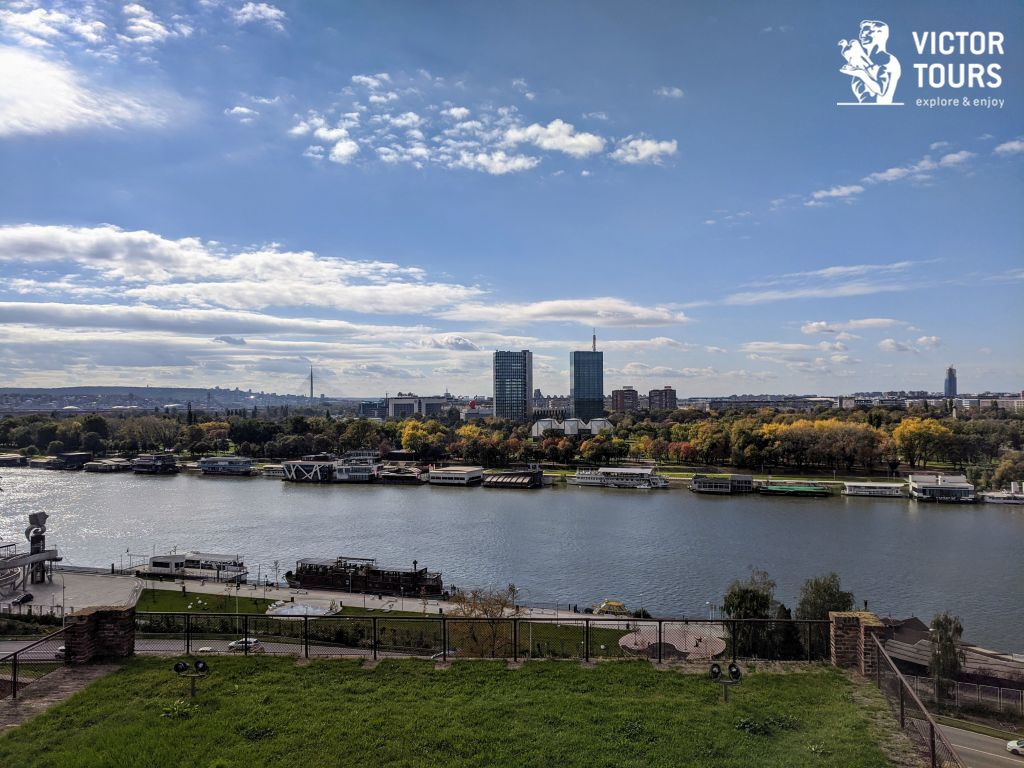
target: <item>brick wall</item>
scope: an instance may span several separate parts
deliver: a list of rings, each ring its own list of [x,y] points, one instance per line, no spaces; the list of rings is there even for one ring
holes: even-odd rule
[[[855,669],[866,676],[875,674],[875,647],[871,638],[872,634],[881,637],[885,627],[875,614],[865,611],[852,611],[850,612],[830,612],[831,663],[836,667]]]
[[[134,654],[135,636],[135,607],[93,607],[69,614],[66,623],[66,659],[69,664],[85,664],[97,659],[124,658]]]

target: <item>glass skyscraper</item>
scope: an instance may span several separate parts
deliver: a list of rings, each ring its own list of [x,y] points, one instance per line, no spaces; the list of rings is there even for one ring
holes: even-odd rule
[[[603,370],[603,351],[573,351],[571,355],[570,377],[571,385],[570,393],[573,417],[587,421],[604,415]]]
[[[957,398],[957,376],[956,369],[952,366],[947,368],[946,377],[944,387],[944,396],[947,398]]]
[[[528,350],[517,351],[495,351],[493,356],[494,410],[496,418],[525,422],[529,420],[532,413],[533,384],[532,379],[532,353]]]

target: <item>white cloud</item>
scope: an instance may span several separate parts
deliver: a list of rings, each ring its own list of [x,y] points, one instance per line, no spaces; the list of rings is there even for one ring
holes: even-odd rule
[[[48,60],[37,54],[22,49],[0,46],[0,106],[0,136],[24,134],[38,134],[95,128],[117,129],[132,125],[161,125],[168,119],[165,108],[156,104],[151,97],[146,98],[125,92],[87,84],[80,75],[66,64]]]
[[[800,287],[796,288],[738,292],[727,296],[722,303],[729,305],[748,305],[785,300],[815,298],[832,298],[870,295],[880,293],[903,291],[909,289],[906,285],[894,283],[879,283],[867,281],[852,281],[846,283]]]
[[[447,335],[425,337],[420,340],[419,346],[432,349],[440,349],[456,351],[481,351],[482,349],[479,345],[464,336],[453,334],[445,334]]]
[[[968,151],[959,151],[959,152],[947,154],[941,157],[939,164],[940,167],[949,167],[960,166],[976,156],[976,154]]]
[[[675,99],[680,99],[684,97],[684,93],[681,88],[674,86],[662,86],[654,90],[654,94],[661,97]]]
[[[638,362],[631,362],[619,369],[612,368],[607,370],[606,374],[637,378],[652,378],[663,379],[667,377],[680,378],[700,378],[717,376],[717,372],[713,367],[693,368],[673,368],[665,366],[653,366]]]
[[[933,151],[938,151],[947,148],[951,146],[950,142],[946,141],[937,141],[932,143],[928,148]]]
[[[585,119],[591,119],[603,121],[608,121],[609,117],[607,113],[603,111],[595,111],[591,112],[586,112],[581,115]]]
[[[909,345],[891,338],[887,338],[879,342],[878,347],[881,350],[887,352],[912,352],[916,351],[913,347]]]
[[[728,350],[724,348],[716,346],[710,345],[704,348],[706,352],[714,354],[724,354],[728,352]]]
[[[472,302],[440,312],[440,316],[449,319],[474,322],[488,322],[514,326],[526,323],[559,323],[566,322],[589,326],[650,326],[679,324],[689,322],[689,318],[672,308],[661,306],[641,306],[613,296],[588,299],[569,299],[540,301],[523,304],[478,303]]]
[[[189,25],[179,21],[165,24],[150,10],[138,3],[128,3],[122,9],[126,20],[124,29],[126,33],[119,37],[126,42],[142,45],[150,45],[163,42],[170,38],[187,37],[191,35],[193,30]]]
[[[619,141],[616,149],[609,155],[616,161],[627,164],[660,164],[663,158],[677,153],[677,140],[664,141],[642,138],[628,137]]]
[[[804,334],[835,333],[846,330],[852,330],[876,328],[885,328],[897,326],[905,326],[907,322],[889,318],[864,318],[851,320],[844,322],[834,322],[818,321],[805,323],[800,329]]]
[[[864,191],[864,187],[857,185],[845,185],[841,186],[835,186],[828,189],[819,190],[812,193],[811,198],[814,200],[820,200],[834,198],[848,198],[860,194]]]
[[[287,19],[286,14],[280,8],[264,2],[246,2],[243,6],[233,12],[234,21],[239,25],[255,23],[261,23],[277,31],[284,31],[284,23]]]
[[[528,170],[534,168],[540,163],[540,159],[532,156],[522,155],[509,155],[501,149],[491,152],[461,152],[457,160],[452,163],[453,167],[458,167],[484,171],[493,175],[500,175]]]
[[[455,106],[441,111],[443,112],[440,113],[457,121],[462,121],[469,116],[471,112],[468,108]]]
[[[922,336],[917,338],[917,344],[926,349],[934,349],[941,345],[941,338],[937,336],[932,335],[930,336]]]
[[[355,75],[351,77],[352,84],[363,86],[371,90],[375,90],[383,87],[385,83],[391,83],[391,76],[387,73],[378,73],[374,75]]]
[[[349,163],[359,152],[359,147],[357,143],[348,138],[344,138],[337,141],[330,150],[327,158],[332,162],[344,165]]]
[[[998,145],[993,151],[994,154],[1002,156],[1024,153],[1024,140],[1019,139],[1015,139]]]
[[[535,123],[525,127],[516,126],[507,130],[505,134],[505,142],[511,146],[521,143],[528,142],[541,149],[559,151],[581,159],[604,150],[605,140],[595,134],[576,131],[573,125],[560,119],[554,119],[546,127]]]
[[[259,116],[259,112],[250,108],[242,106],[235,106],[224,110],[224,114],[229,116],[238,118],[239,122],[246,124],[250,124]]]

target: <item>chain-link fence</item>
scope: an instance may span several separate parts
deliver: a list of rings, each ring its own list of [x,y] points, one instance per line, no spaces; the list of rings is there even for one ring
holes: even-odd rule
[[[16,698],[24,688],[59,668],[65,664],[65,630],[61,629],[0,658],[0,698]]]
[[[877,638],[872,635],[876,682],[885,695],[899,720],[900,726],[911,738],[920,751],[929,758],[931,768],[965,768],[958,755],[925,706],[895,665]]]
[[[301,655],[307,657],[352,656],[384,656],[494,658],[518,660],[535,658],[570,659],[648,658],[653,661],[708,661],[722,657],[798,661],[823,660],[829,656],[828,621],[800,621],[668,619],[636,619],[620,617],[464,617],[443,615],[403,616],[339,615],[322,617],[237,614],[140,613],[136,613],[136,651],[145,654],[208,653],[260,653]]]
[[[1009,714],[1024,717],[1024,691],[1016,688],[1010,688],[965,682],[950,682],[943,688],[941,697],[936,695],[936,686],[933,678],[909,675],[905,675],[907,682],[922,701],[960,710],[979,710],[999,714]]]

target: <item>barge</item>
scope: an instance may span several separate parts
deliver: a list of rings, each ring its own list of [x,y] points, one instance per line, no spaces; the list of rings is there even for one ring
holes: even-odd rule
[[[179,472],[179,467],[176,459],[173,454],[165,453],[158,454],[139,454],[132,463],[132,470],[137,473],[148,474],[173,474]]]
[[[378,566],[375,559],[347,557],[332,558],[306,558],[298,561],[294,572],[285,572],[285,579],[290,588],[335,590],[387,595],[439,597],[446,596],[441,573],[419,567],[418,561],[414,560],[412,568],[384,568]]]
[[[667,479],[656,474],[653,467],[602,467],[597,469],[578,469],[575,475],[568,478],[567,482],[574,485],[610,488],[646,489],[666,489],[669,485]]]
[[[825,485],[813,483],[799,484],[773,483],[766,483],[758,487],[758,493],[765,495],[789,496],[794,497],[828,497],[830,494],[829,488]]]
[[[234,456],[202,457],[197,463],[199,471],[204,475],[250,476],[256,473],[253,458]]]
[[[917,474],[911,474],[909,478],[911,498],[921,501],[944,503],[973,503],[975,499],[975,486],[967,482],[965,475]]]
[[[753,476],[735,474],[723,476],[698,475],[693,476],[689,486],[690,490],[697,493],[720,494],[749,493],[753,491]]]

